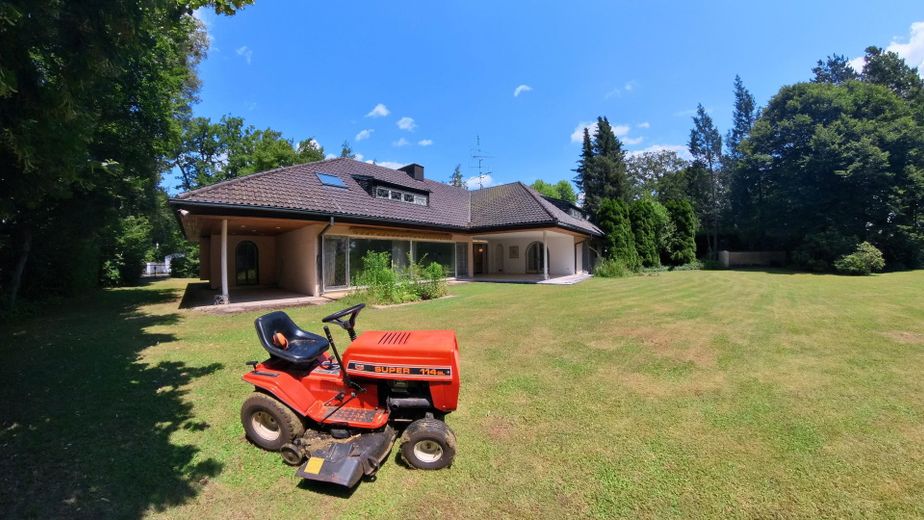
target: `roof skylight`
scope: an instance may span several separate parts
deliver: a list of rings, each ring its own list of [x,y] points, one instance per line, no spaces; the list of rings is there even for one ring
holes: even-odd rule
[[[316,175],[318,179],[323,185],[328,186],[342,188],[347,188],[347,187],[343,180],[339,177],[335,175],[326,173],[317,172]]]

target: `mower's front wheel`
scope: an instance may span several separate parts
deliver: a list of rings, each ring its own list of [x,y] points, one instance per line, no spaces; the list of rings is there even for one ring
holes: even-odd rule
[[[247,437],[256,445],[269,451],[278,451],[286,444],[304,434],[304,425],[298,416],[284,404],[271,396],[254,391],[244,402],[241,411],[241,420]]]
[[[400,452],[405,462],[413,468],[428,470],[438,470],[449,466],[454,459],[456,448],[456,440],[454,434],[444,422],[436,419],[426,418],[412,422],[405,430],[401,438]]]

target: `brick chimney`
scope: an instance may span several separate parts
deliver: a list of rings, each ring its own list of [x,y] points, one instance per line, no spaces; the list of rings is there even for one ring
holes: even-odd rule
[[[424,180],[424,166],[414,163],[413,163],[398,169],[404,172],[416,180],[420,181]]]

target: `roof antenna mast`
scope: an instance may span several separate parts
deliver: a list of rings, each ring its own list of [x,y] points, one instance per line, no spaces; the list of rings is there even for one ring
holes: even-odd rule
[[[471,150],[472,165],[469,167],[477,170],[479,189],[483,189],[485,177],[490,175],[492,171],[485,171],[484,160],[487,159],[493,158],[493,156],[485,154],[480,147],[480,136],[476,134],[476,139],[474,147]]]

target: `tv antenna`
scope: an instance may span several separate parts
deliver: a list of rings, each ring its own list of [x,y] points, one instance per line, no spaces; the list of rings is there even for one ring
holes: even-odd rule
[[[480,147],[480,136],[476,134],[476,139],[474,147],[471,150],[471,158],[473,163],[470,167],[477,170],[479,189],[483,189],[485,177],[490,175],[492,171],[485,171],[484,161],[494,157],[486,154]]]

